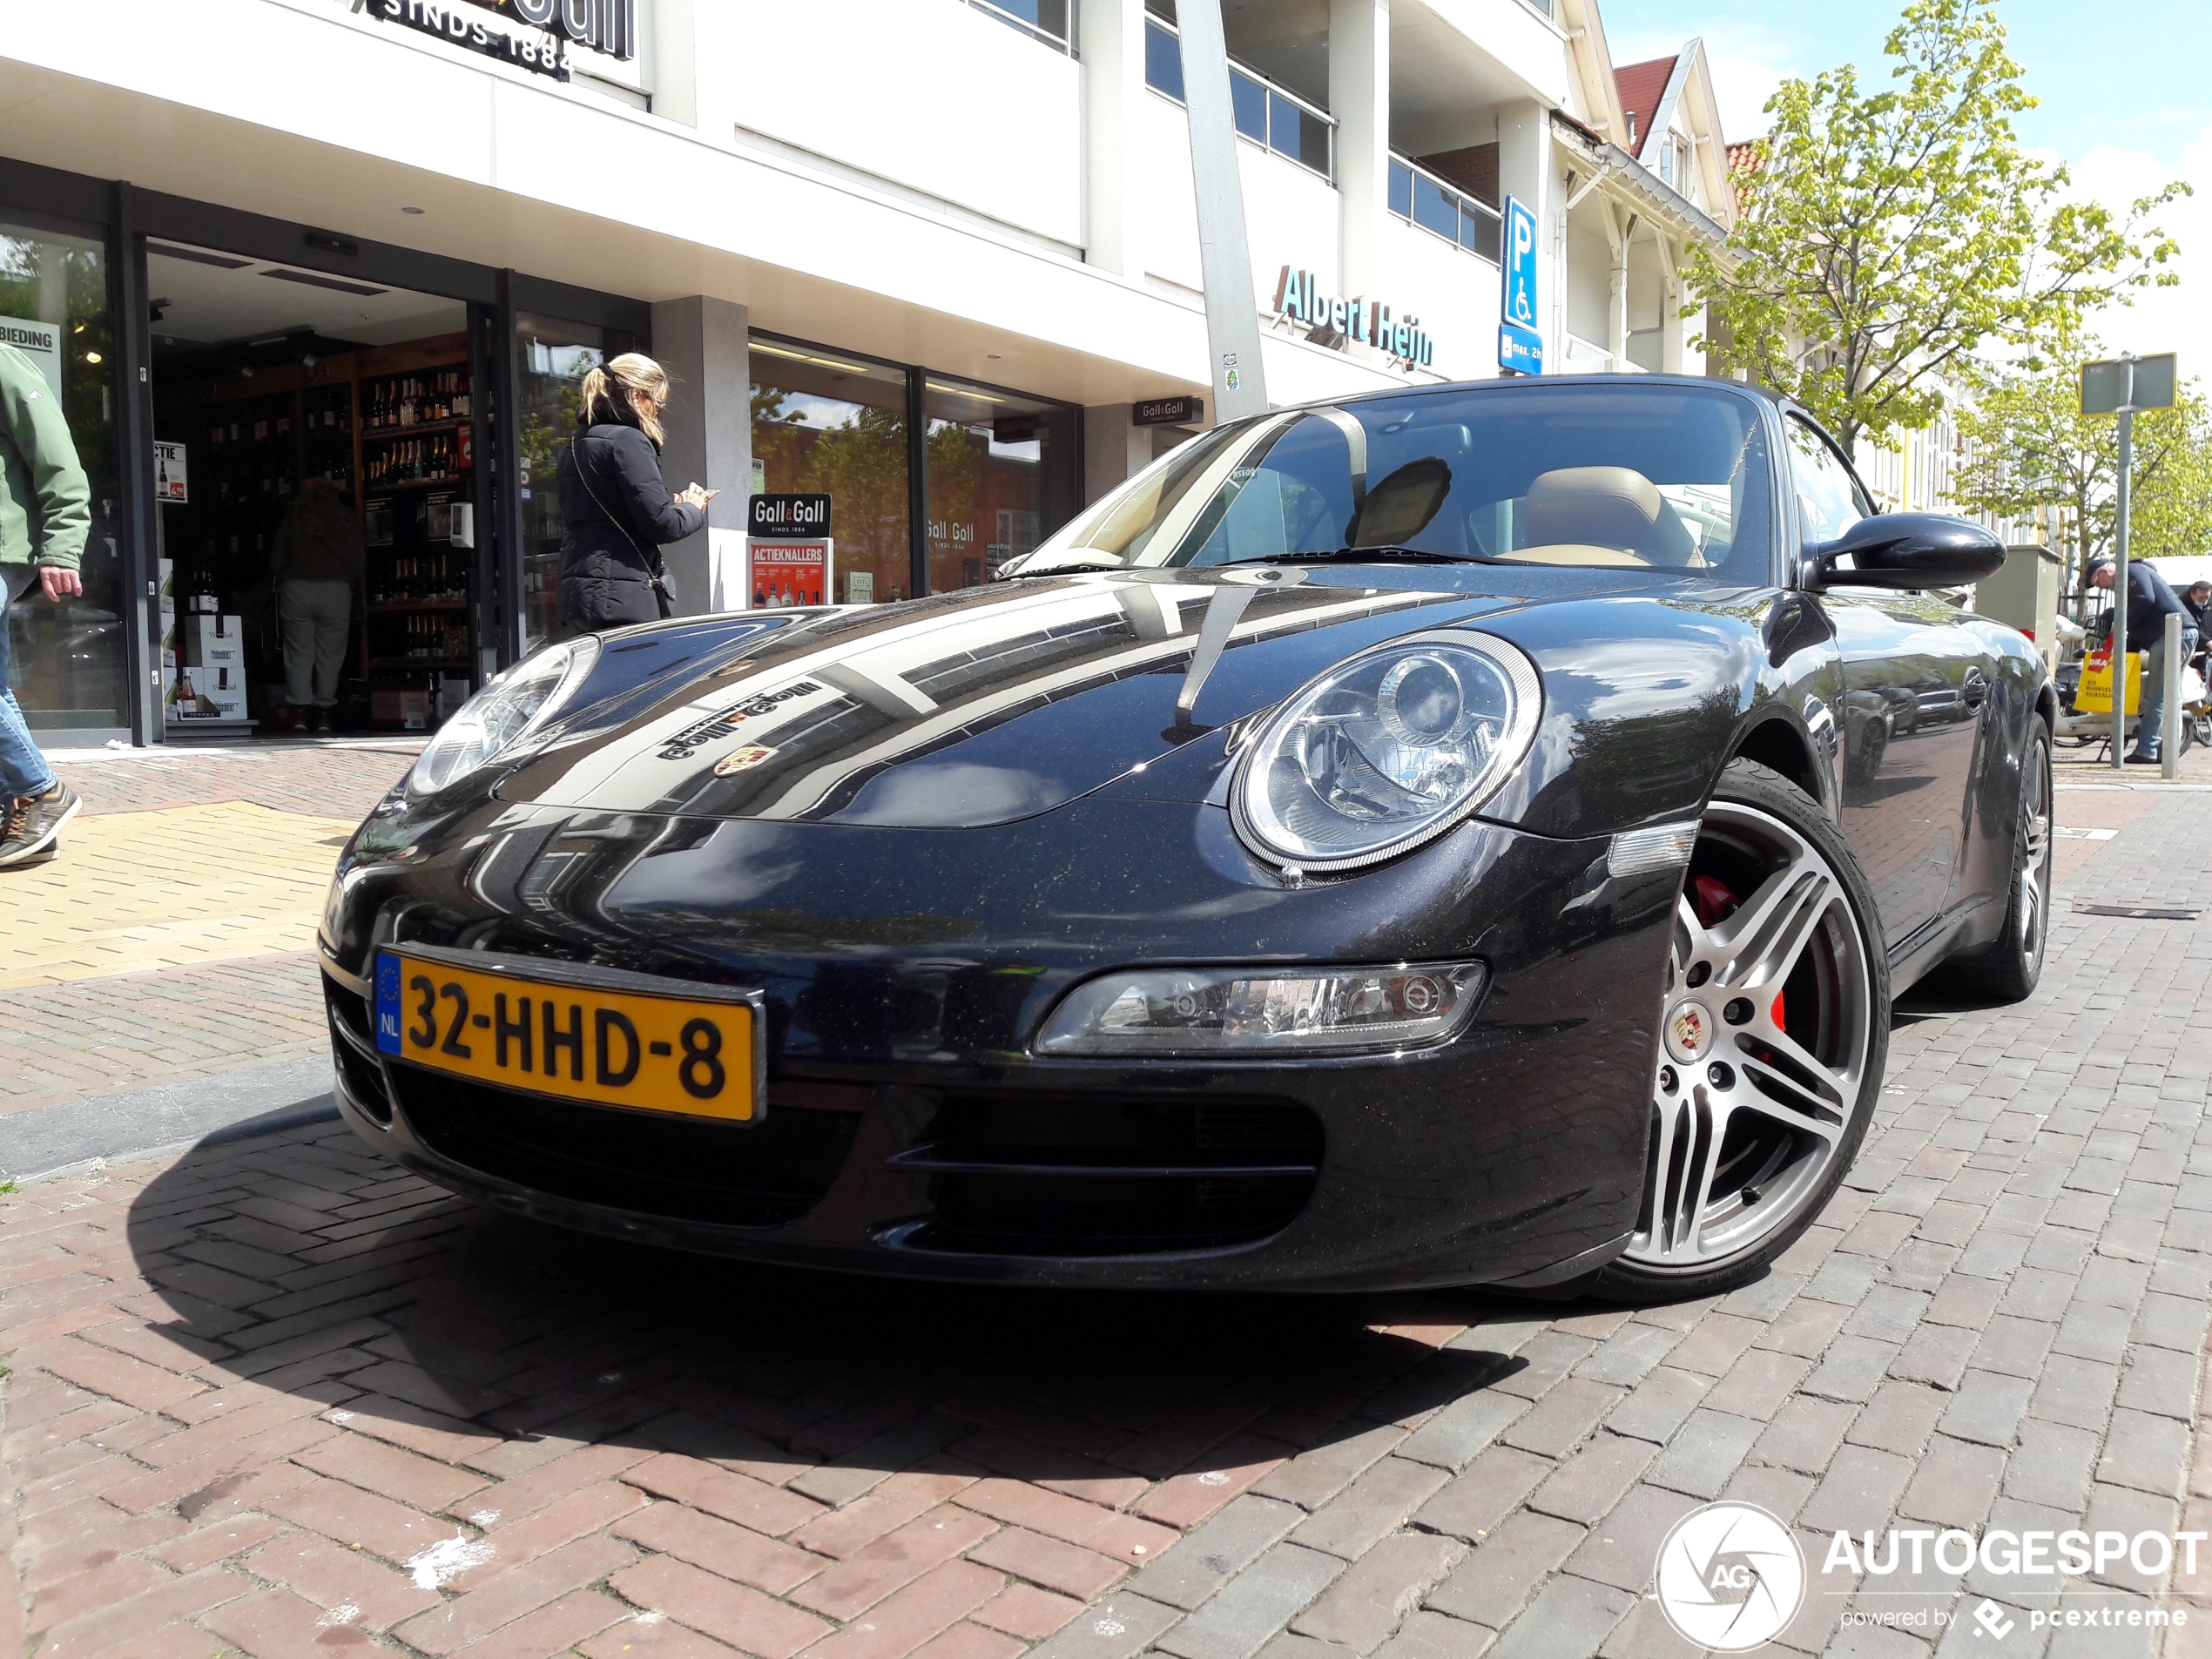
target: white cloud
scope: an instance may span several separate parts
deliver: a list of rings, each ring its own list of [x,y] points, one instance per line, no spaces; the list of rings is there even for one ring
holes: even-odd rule
[[[2181,245],[2182,255],[2169,266],[2182,276],[2178,286],[2137,292],[2132,306],[2107,307],[2092,324],[2107,347],[2145,354],[2177,351],[2183,376],[2201,376],[2212,385],[2212,193],[2201,192],[2162,209],[2155,221]],[[2146,152],[2108,146],[2095,147],[2071,166],[2076,190],[2118,212],[2175,178],[2212,178],[2212,125],[2208,125],[2183,147],[2181,166],[2171,169]]]

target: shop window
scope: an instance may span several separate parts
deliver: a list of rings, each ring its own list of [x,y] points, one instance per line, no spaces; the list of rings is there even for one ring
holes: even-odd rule
[[[934,592],[981,584],[1010,558],[1030,550],[1073,512],[1076,458],[1075,411],[1066,406],[931,374],[926,389],[929,589]]]
[[[834,600],[842,603],[887,602],[909,597],[913,589],[905,371],[852,359],[829,349],[756,340],[751,352],[752,438],[756,489],[770,492],[823,492],[832,496]],[[758,604],[772,604],[779,596],[764,591],[754,596]]]
[[[525,652],[561,634],[558,621],[559,554],[566,530],[556,484],[559,453],[576,432],[583,379],[590,369],[638,347],[626,331],[517,313],[516,350],[520,390],[518,434],[520,468],[517,483],[523,530],[522,597]]]
[[[59,401],[90,489],[91,525],[84,555],[82,597],[55,603],[35,597],[9,608],[13,687],[30,727],[41,732],[98,731],[109,734],[129,725],[123,578],[117,525],[118,493],[111,335],[104,249],[98,241],[0,222],[0,325],[15,324],[6,336],[30,358]]]

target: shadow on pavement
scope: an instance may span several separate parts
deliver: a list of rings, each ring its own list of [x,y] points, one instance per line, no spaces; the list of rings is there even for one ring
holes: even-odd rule
[[[168,1306],[165,1332],[206,1352],[213,1367],[396,1426],[388,1439],[485,1468],[466,1448],[596,1444],[677,1453],[827,1495],[836,1481],[806,1471],[989,1473],[1125,1507],[1150,1482],[1270,1463],[1432,1410],[1508,1378],[1527,1361],[1438,1343],[1486,1313],[1550,1320],[1575,1310],[1449,1291],[1392,1298],[1124,1294],[941,1286],[759,1266],[599,1239],[474,1208],[380,1159],[341,1127],[314,1127],[200,1146],[144,1189],[130,1216],[132,1253]]]

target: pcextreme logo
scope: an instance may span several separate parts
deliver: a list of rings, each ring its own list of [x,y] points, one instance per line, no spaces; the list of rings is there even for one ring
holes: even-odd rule
[[[1959,1529],[1890,1529],[1883,1534],[1835,1533],[1819,1575],[1839,1574],[1831,1590],[1819,1590],[1797,1539],[1780,1519],[1755,1505],[1725,1501],[1706,1505],[1683,1516],[1666,1535],[1657,1554],[1654,1596],[1668,1622],[1684,1640],[1707,1652],[1737,1653],[1764,1647],[1789,1627],[1811,1592],[1838,1597],[1838,1625],[1888,1627],[1935,1635],[1970,1619],[1974,1639],[2000,1643],[2025,1622],[2032,1629],[2186,1625],[2188,1608],[2161,1607],[2102,1584],[2068,1589],[2064,1581],[2103,1575],[2124,1566],[2155,1580],[2174,1566],[2194,1574],[2197,1547],[2207,1534],[1991,1530],[1979,1536]],[[1880,1581],[1902,1568],[1915,1577],[1931,1566],[1943,1575],[1961,1579],[1970,1572],[2024,1579],[2020,1599],[2054,1603],[2024,1612],[1979,1597],[1969,1614],[1953,1606],[1958,1591],[1932,1590],[1924,1603],[1903,1591],[1899,1600],[1865,1603],[1862,1597],[1886,1595]],[[2060,1605],[2071,1594],[2087,1604]]]

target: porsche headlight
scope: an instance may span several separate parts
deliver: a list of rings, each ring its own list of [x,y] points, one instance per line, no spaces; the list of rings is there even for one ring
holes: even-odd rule
[[[599,652],[597,637],[589,636],[546,647],[496,677],[448,720],[421,753],[407,782],[410,792],[437,792],[509,752],[553,717],[589,673]]]
[[[1358,868],[1407,850],[1450,827],[1494,792],[1528,752],[1541,711],[1541,689],[1534,666],[1515,647],[1486,636],[1453,632],[1400,640],[1339,664],[1295,694],[1267,723],[1248,751],[1231,798],[1238,831],[1255,851],[1276,863],[1318,873]]]

